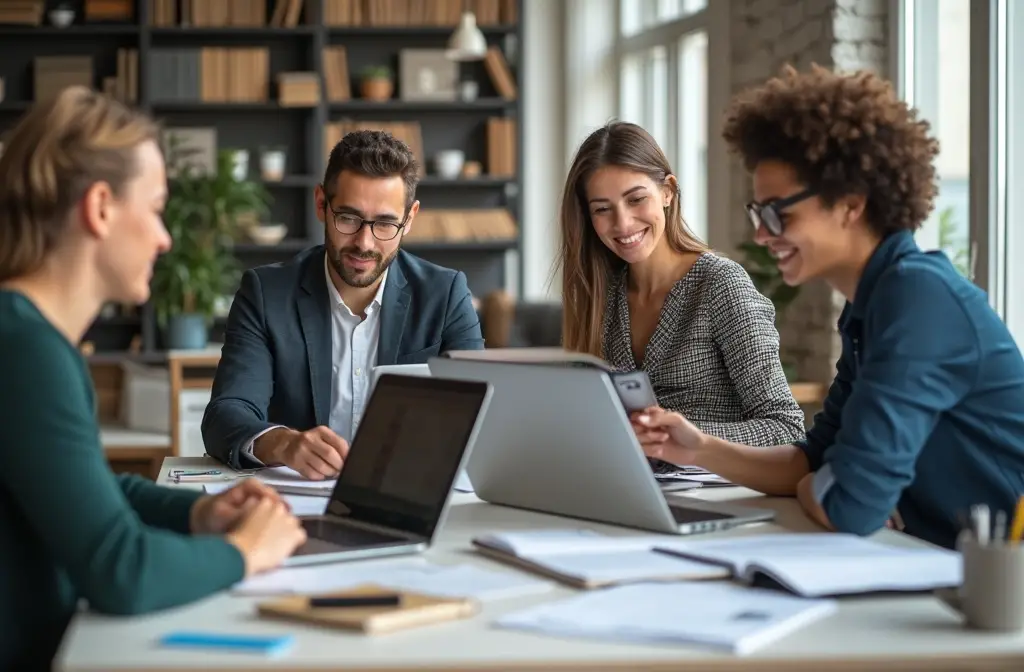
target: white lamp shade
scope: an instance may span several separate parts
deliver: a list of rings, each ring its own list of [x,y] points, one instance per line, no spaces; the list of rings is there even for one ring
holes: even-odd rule
[[[476,24],[476,16],[471,12],[466,12],[462,15],[458,26],[448,42],[446,54],[449,59],[460,61],[466,61],[481,60],[485,57],[487,49],[486,39]]]

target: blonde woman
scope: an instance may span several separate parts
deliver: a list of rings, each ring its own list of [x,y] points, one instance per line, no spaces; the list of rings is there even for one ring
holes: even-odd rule
[[[732,441],[767,446],[794,441],[804,435],[803,414],[789,389],[778,355],[779,342],[773,305],[755,289],[743,267],[715,254],[689,231],[682,218],[677,181],[662,150],[646,130],[631,123],[615,122],[596,130],[582,144],[571,166],[563,194],[560,219],[562,239],[559,259],[563,282],[563,340],[565,348],[602,357],[618,369],[647,371],[661,407],[682,413],[705,432]]]
[[[0,670],[47,669],[80,598],[94,611],[122,614],[143,613],[188,603],[228,587],[249,574],[276,566],[306,539],[302,526],[273,492],[250,479],[220,496],[163,488],[136,476],[114,476],[106,463],[95,418],[95,398],[90,376],[76,346],[105,302],[141,303],[147,300],[153,262],[171,243],[160,216],[168,193],[156,126],[144,116],[85,88],[68,88],[53,101],[35,106],[12,131],[0,160],[0,402],[0,549]]]

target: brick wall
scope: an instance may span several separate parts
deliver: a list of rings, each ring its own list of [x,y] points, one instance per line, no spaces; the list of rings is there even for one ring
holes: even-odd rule
[[[867,69],[886,75],[888,51],[887,0],[730,0],[731,89],[735,92],[763,82],[780,71],[786,62],[801,70],[813,63],[843,71]],[[783,361],[794,365],[800,380],[828,382],[833,377],[835,362],[839,354],[839,343],[835,328],[843,300],[820,281],[802,287],[799,298],[790,305],[780,322]],[[752,234],[742,206],[751,199],[750,178],[739,162],[734,161],[730,169],[730,243],[733,249]]]

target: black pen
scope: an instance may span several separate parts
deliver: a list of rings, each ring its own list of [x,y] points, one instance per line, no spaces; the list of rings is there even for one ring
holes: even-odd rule
[[[347,608],[354,607],[387,606],[396,606],[400,605],[400,596],[396,594],[388,595],[357,596],[341,597],[313,597],[309,599],[309,607],[315,607]]]

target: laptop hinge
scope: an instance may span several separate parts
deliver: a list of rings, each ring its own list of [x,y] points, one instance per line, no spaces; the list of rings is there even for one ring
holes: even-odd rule
[[[341,522],[356,528],[378,533],[402,537],[417,542],[424,542],[429,541],[429,537],[390,527],[363,521],[348,515],[335,515],[328,511],[323,516],[315,516],[309,517]]]

